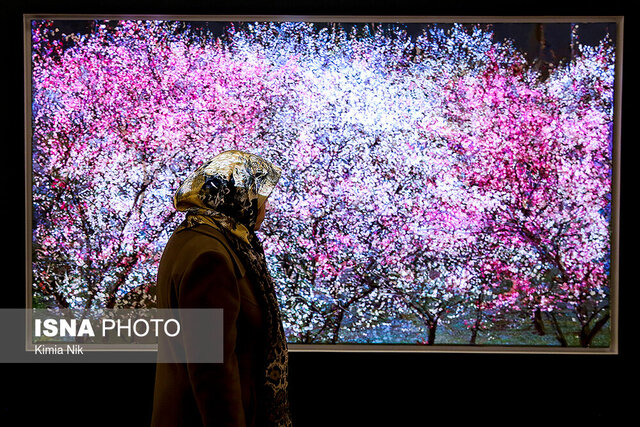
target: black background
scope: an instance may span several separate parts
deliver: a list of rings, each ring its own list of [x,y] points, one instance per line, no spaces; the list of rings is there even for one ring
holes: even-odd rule
[[[632,392],[636,387],[632,346],[636,339],[629,318],[635,302],[634,285],[629,272],[630,244],[633,240],[627,202],[635,193],[627,169],[635,157],[635,138],[630,141],[628,121],[635,118],[635,103],[629,102],[635,91],[633,31],[636,19],[627,13],[624,1],[604,1],[599,3],[538,1],[500,2],[444,1],[397,2],[375,0],[359,2],[296,1],[226,2],[174,0],[115,1],[13,1],[3,3],[1,51],[3,78],[1,155],[3,239],[4,246],[1,308],[24,307],[24,86],[22,13],[155,14],[382,15],[477,16],[570,16],[625,15],[624,84],[622,127],[622,187],[620,265],[620,353],[616,355],[583,355],[432,353],[415,354],[353,353],[290,353],[290,396],[295,426],[428,425],[438,422],[453,425],[480,423],[517,425],[537,422],[554,425],[560,422],[570,425],[588,421],[614,426],[628,407]],[[147,426],[150,420],[155,370],[154,364],[0,364],[0,425],[43,425],[54,422],[70,426],[102,425]]]

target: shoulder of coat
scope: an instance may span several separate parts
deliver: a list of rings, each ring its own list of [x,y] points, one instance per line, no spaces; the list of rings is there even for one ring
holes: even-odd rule
[[[239,258],[231,248],[225,236],[218,230],[211,226],[205,224],[201,224],[191,228],[182,231],[189,231],[205,235],[212,238],[212,244],[220,247],[219,252],[231,258],[232,262],[234,265],[236,276],[239,279],[245,276],[246,270]]]

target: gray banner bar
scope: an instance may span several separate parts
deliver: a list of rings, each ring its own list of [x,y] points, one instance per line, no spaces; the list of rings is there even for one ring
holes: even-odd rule
[[[0,309],[0,335],[2,342],[0,349],[0,363],[221,363],[223,359],[223,309],[102,309],[88,312],[80,309],[52,310],[32,309]]]

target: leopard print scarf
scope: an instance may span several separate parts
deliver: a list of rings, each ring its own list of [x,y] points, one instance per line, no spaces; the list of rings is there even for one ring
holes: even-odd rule
[[[224,236],[247,270],[250,282],[254,284],[262,308],[266,329],[266,341],[267,345],[264,364],[264,376],[263,403],[259,416],[271,426],[291,426],[288,398],[288,350],[274,284],[267,266],[263,246],[254,231],[259,208],[266,200],[280,178],[281,171],[278,167],[255,155],[231,149],[220,154],[204,164],[189,176],[174,195],[174,207],[187,213],[185,220],[176,231],[202,224],[208,224],[218,229]]]

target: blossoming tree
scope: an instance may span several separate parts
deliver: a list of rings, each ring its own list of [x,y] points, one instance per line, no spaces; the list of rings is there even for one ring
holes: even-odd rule
[[[540,335],[550,328],[559,345],[570,345],[565,328],[578,327],[579,345],[589,346],[608,323],[608,273],[611,172],[611,138],[614,48],[605,40],[597,47],[581,46],[580,55],[542,77],[508,41],[494,41],[490,31],[454,26],[448,33],[435,26],[414,39],[398,28],[360,26],[351,31],[302,23],[256,23],[237,25],[218,38],[169,22],[96,22],[90,35],[59,35],[47,21],[33,26],[33,109],[34,295],[41,304],[85,307],[152,304],[155,272],[164,243],[180,218],[171,207],[171,196],[182,179],[201,162],[227,148],[250,150],[283,167],[282,180],[271,197],[273,209],[261,232],[277,289],[290,342],[317,343],[369,342],[472,343],[496,333],[498,320],[522,328],[522,313]]]

